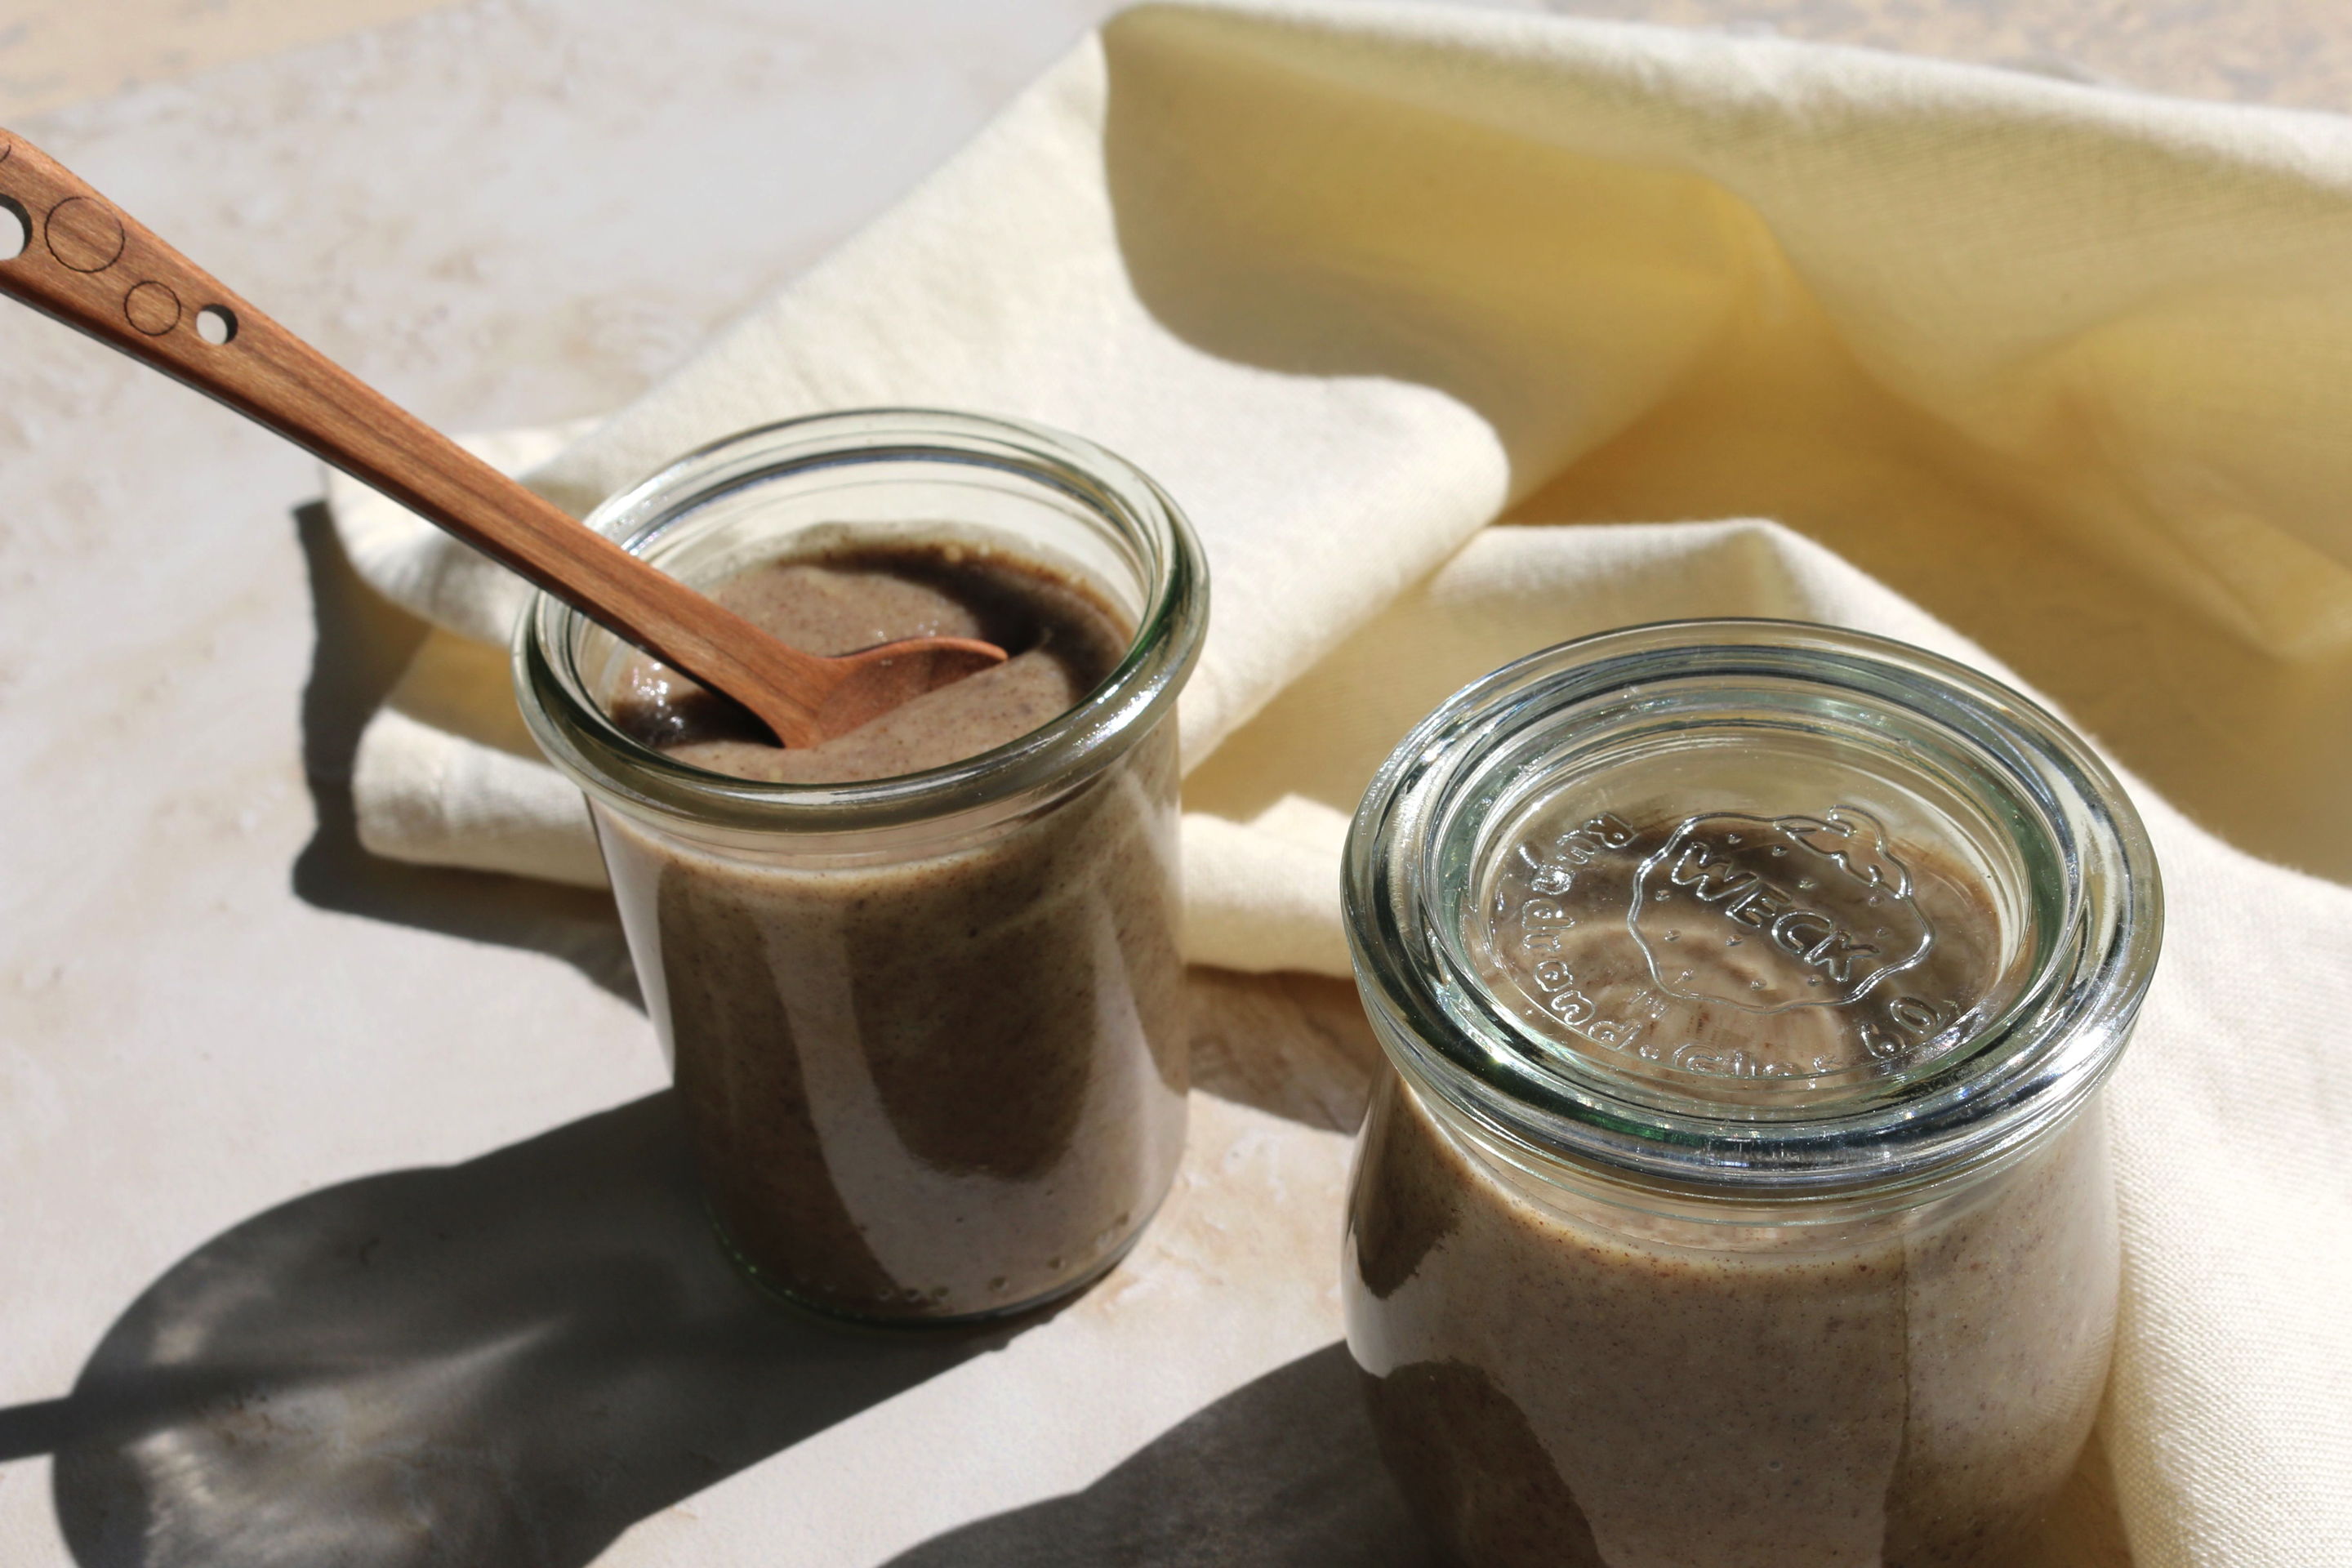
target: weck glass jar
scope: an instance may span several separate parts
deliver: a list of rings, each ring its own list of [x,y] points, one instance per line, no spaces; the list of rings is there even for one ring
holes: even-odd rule
[[[633,651],[571,607],[541,595],[519,630],[515,679],[524,714],[542,750],[585,791],[646,1005],[667,1049],[708,1206],[729,1253],[758,1281],[801,1305],[861,1320],[948,1321],[1018,1311],[1080,1288],[1117,1262],[1163,1199],[1181,1152],[1187,1078],[1179,920],[1174,704],[1204,633],[1208,588],[1198,544],[1174,503],[1139,470],[1088,441],[1026,425],[936,411],[887,410],[819,416],[753,430],[696,452],[600,507],[588,522],[674,574],[704,587],[763,563],[846,545],[992,552],[1080,587],[1132,629],[1124,659],[1073,708],[1011,743],[931,771],[848,784],[773,784],[704,771],[633,739],[606,711],[614,680]]]
[[[1395,1073],[1378,1090],[1359,1144],[1342,1270],[1349,1331],[1384,1453],[1417,1511],[1461,1561],[1500,1568],[1906,1568],[2003,1564],[2069,1473],[2088,1434],[2109,1363],[2120,1262],[2098,1089],[2125,1044],[2156,959],[2162,915],[2157,869],[2143,829],[2114,778],[2061,723],[2011,689],[1916,647],[1798,623],[1716,621],[1622,630],[1533,655],[1459,692],[1405,739],[1371,785],[1352,828],[1344,889],[1360,991]]]

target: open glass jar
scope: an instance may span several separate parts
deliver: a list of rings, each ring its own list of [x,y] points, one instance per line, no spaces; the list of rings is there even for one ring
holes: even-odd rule
[[[604,700],[631,650],[571,607],[541,595],[520,628],[514,668],[522,711],[543,751],[585,791],[647,1006],[667,1051],[708,1205],[730,1255],[760,1282],[804,1306],[865,1320],[953,1321],[1020,1310],[1081,1287],[1116,1263],[1163,1198],[1181,1151],[1187,1073],[1181,1007],[1173,707],[1204,632],[1208,588],[1197,542],[1171,500],[1134,467],[1075,436],[936,410],[831,415],[752,430],[692,454],[601,507],[588,522],[680,578],[707,587],[743,569],[839,545],[946,547],[1010,555],[1087,591],[1134,630],[1123,661],[1074,708],[1018,740],[944,768],[848,784],[772,784],[707,772],[639,743],[610,719]]]
[[[2114,778],[2063,725],[2011,689],[1915,647],[1816,626],[1723,620],[1622,630],[1531,656],[1457,693],[1400,745],[1367,794],[1349,839],[1345,896],[1361,994],[1392,1066],[1360,1135],[1343,1268],[1349,1333],[1389,1462],[1431,1528],[1468,1563],[1628,1568],[1887,1568],[2003,1563],[2074,1465],[2100,1399],[2112,1341],[2119,1259],[2097,1089],[2124,1046],[2157,957],[2162,908],[2150,846]]]

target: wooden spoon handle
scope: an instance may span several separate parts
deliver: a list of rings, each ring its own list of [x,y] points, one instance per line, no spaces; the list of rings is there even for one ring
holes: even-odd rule
[[[0,290],[230,405],[431,521],[677,669],[751,707],[789,745],[813,744],[822,738],[812,700],[841,679],[827,662],[793,649],[597,533],[410,416],[213,279],[24,139],[0,128],[0,201],[26,229],[23,253],[0,263]]]

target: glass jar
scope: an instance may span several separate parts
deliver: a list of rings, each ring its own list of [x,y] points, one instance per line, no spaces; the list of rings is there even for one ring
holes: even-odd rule
[[[1025,425],[935,411],[882,410],[811,417],[748,432],[698,451],[600,507],[588,522],[685,581],[707,586],[749,566],[847,544],[969,544],[1024,559],[1090,588],[1135,628],[1125,659],[1075,708],[1015,742],[946,767],[869,782],[819,785],[755,782],[699,770],[638,743],[614,725],[598,699],[633,651],[565,604],[541,595],[518,632],[518,700],[539,745],[585,792],[647,1007],[665,1046],[709,1207],[729,1254],[761,1284],[803,1306],[863,1320],[955,1321],[1017,1311],[1080,1288],[1116,1263],[1164,1197],[1181,1152],[1187,1077],[1179,919],[1174,705],[1205,630],[1207,584],[1198,544],[1174,503],[1138,469],[1087,441]]]
[[[1715,620],[1620,630],[1534,655],[1459,692],[1403,741],[1371,785],[1351,830],[1344,890],[1360,992],[1395,1073],[1378,1089],[1358,1147],[1342,1271],[1349,1335],[1385,1455],[1418,1513],[1465,1563],[1654,1568],[1888,1568],[2004,1563],[2074,1467],[2100,1401],[2112,1341],[2120,1260],[2098,1088],[2124,1047],[2157,956],[2162,906],[2149,843],[2113,776],[2058,721],[2011,689],[1913,647],[1798,623]]]

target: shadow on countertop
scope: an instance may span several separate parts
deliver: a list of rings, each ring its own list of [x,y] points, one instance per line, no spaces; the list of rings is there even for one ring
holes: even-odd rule
[[[664,1091],[457,1165],[374,1175],[293,1199],[214,1238],[161,1277],[110,1329],[66,1399],[0,1411],[0,1459],[49,1451],[59,1529],[79,1568],[585,1568],[632,1525],[843,1420],[1013,1340],[1051,1314],[968,1331],[873,1331],[820,1322],[773,1304],[742,1281],[718,1251],[702,1215],[672,1097]],[[898,1557],[889,1568],[1429,1568],[1433,1563],[1380,1462],[1346,1349],[1335,1343],[1265,1375],[1188,1418],[1081,1491],[961,1527]],[[908,1456],[910,1480],[953,1456]]]
[[[62,1532],[81,1568],[314,1568],[582,1567],[638,1520],[1017,1335],[1041,1318],[972,1331],[863,1332],[818,1323],[771,1303],[739,1279],[716,1247],[701,1213],[671,1096],[662,1092],[453,1167],[386,1173],[303,1196],[223,1233],[163,1275],[110,1328],[66,1400],[0,1413],[0,1453],[54,1451],[53,1487]]]
[[[426,625],[379,596],[352,569],[322,502],[299,507],[293,516],[312,593],[316,641],[301,708],[305,771],[316,814],[316,830],[292,868],[296,896],[315,907],[541,952],[566,961],[603,989],[643,1007],[613,900],[606,893],[492,873],[412,865],[373,856],[358,842],[352,770],[362,732],[427,634]]]
[[[963,1526],[894,1558],[887,1568],[1437,1568],[1441,1561],[1425,1543],[1379,1458],[1355,1370],[1344,1344],[1334,1343],[1265,1375],[1190,1417],[1083,1490]]]

